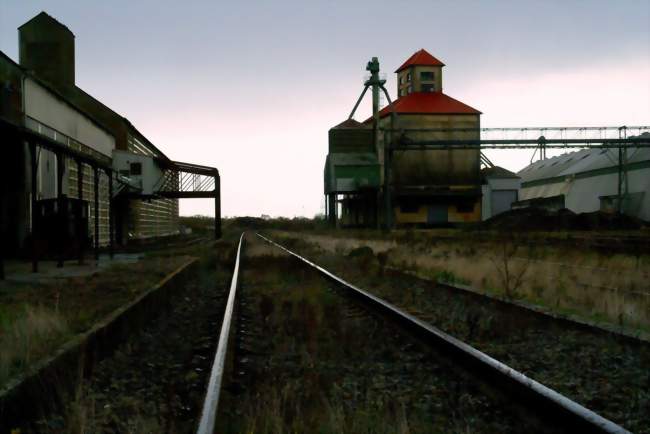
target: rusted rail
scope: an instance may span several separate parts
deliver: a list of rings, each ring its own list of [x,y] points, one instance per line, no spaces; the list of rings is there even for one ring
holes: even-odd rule
[[[624,428],[586,408],[567,397],[551,389],[465,343],[449,335],[427,323],[401,310],[395,306],[344,280],[305,258],[261,235],[257,236],[286,252],[319,272],[329,279],[340,285],[373,309],[391,318],[412,332],[424,341],[448,354],[455,362],[468,370],[470,374],[498,389],[539,415],[570,432],[611,433],[630,433]]]
[[[244,235],[244,232],[240,237],[232,278],[217,349],[211,371],[207,390],[197,431],[197,434],[212,434],[215,426],[219,399],[225,364],[231,323],[233,313],[238,281],[240,258]]]

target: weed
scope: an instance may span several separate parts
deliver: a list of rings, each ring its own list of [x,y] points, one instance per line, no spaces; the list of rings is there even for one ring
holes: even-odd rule
[[[0,374],[0,384],[2,384],[16,372],[23,369],[33,361],[44,355],[44,351],[53,343],[61,343],[64,338],[68,336],[69,328],[65,318],[54,310],[39,306],[26,305],[19,316],[0,335]]]

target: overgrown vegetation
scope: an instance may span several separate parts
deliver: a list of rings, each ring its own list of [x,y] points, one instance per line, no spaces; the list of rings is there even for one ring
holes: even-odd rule
[[[576,240],[568,235],[554,234],[547,239],[543,234],[524,235],[514,233],[482,234],[445,229],[438,231],[395,231],[385,238],[377,231],[364,232],[358,231],[300,232],[300,240],[308,241],[325,251],[346,255],[353,250],[366,246],[374,251],[381,270],[393,268],[409,271],[424,277],[466,284],[494,296],[537,304],[563,314],[569,312],[590,321],[605,321],[605,326],[624,327],[628,333],[645,333],[650,337],[650,274],[646,265],[650,264],[650,254],[633,251],[627,254],[589,248],[593,240]],[[294,231],[274,231],[273,236],[289,239],[299,237]]]
[[[218,431],[226,433],[437,433],[456,432],[525,432],[531,428],[514,422],[513,416],[453,372],[445,364],[383,321],[369,315],[351,301],[334,292],[328,281],[284,255],[274,254],[280,250],[263,245],[259,247],[249,236],[244,262],[241,292],[243,303],[239,314],[245,317],[246,333],[235,338],[233,375],[221,399]],[[372,250],[365,248],[350,253],[345,260],[360,273],[374,273],[377,268]],[[301,248],[306,247],[302,241],[293,241]]]
[[[444,276],[446,281],[455,280],[455,271],[438,270],[426,280],[400,271],[396,268],[382,269],[378,257],[373,266],[366,267],[362,264],[369,261],[367,256],[342,256],[331,249],[323,250],[320,243],[308,245],[303,244],[297,251],[351,282],[385,299],[412,314],[467,342],[503,362],[635,432],[650,433],[647,416],[650,410],[650,401],[646,389],[650,382],[650,372],[646,369],[650,362],[650,345],[625,341],[606,333],[598,333],[551,320],[545,320],[522,309],[465,292],[436,285],[431,278]],[[513,277],[535,286],[537,294],[544,296],[539,277],[532,273],[535,261],[531,261],[529,272],[516,271],[527,278]],[[519,244],[518,248],[508,246],[501,253],[507,261],[514,261],[518,267],[513,250],[518,250],[520,254],[528,254],[528,246]],[[572,294],[567,292],[566,279],[557,280],[553,293],[561,294],[562,300],[570,300]],[[455,259],[457,254],[464,254],[462,246],[444,253]],[[362,249],[356,244],[351,244],[347,250]],[[530,252],[531,257],[537,258],[542,252]],[[371,244],[375,251],[383,244]],[[401,262],[398,269],[406,268]],[[395,251],[388,250],[389,257]],[[443,255],[438,249],[435,254]],[[411,269],[416,268],[411,261]]]
[[[154,285],[170,272],[189,260],[188,256],[165,256],[158,254],[143,259],[137,263],[116,265],[90,276],[62,279],[43,284],[3,282],[0,292],[0,372],[0,385],[29,367],[32,363],[49,354],[74,335],[85,331],[118,307],[128,302]]]

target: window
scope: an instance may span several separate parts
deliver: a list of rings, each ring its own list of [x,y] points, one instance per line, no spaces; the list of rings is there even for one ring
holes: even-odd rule
[[[474,203],[470,201],[465,201],[467,202],[462,202],[457,204],[456,207],[457,212],[462,213],[468,213],[473,212],[474,208]]]
[[[400,205],[400,212],[403,213],[415,213],[419,212],[420,207],[419,204],[411,202],[405,202],[401,204]]]
[[[433,84],[422,84],[422,92],[435,92],[435,85]]]
[[[404,79],[403,75],[399,77],[399,82],[400,86],[402,84],[404,84]]]
[[[141,175],[142,173],[142,164],[138,162],[139,163],[130,163],[130,174],[133,175]]]
[[[420,73],[420,77],[421,81],[434,81],[435,77],[434,76],[434,72],[432,71],[423,71]]]
[[[413,89],[412,91],[412,85],[409,85],[407,88],[407,94],[408,94],[412,93]]]
[[[411,72],[407,73],[407,82],[411,82],[411,73],[409,73]]]

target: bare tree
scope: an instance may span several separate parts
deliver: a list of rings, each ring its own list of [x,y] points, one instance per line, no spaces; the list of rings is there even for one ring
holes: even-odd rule
[[[518,252],[523,249],[511,233],[502,240],[499,251],[495,255],[490,258],[494,265],[498,273],[501,285],[502,285],[506,298],[511,299],[515,297],[516,293],[523,283],[531,261],[529,255],[518,265],[514,264]]]

